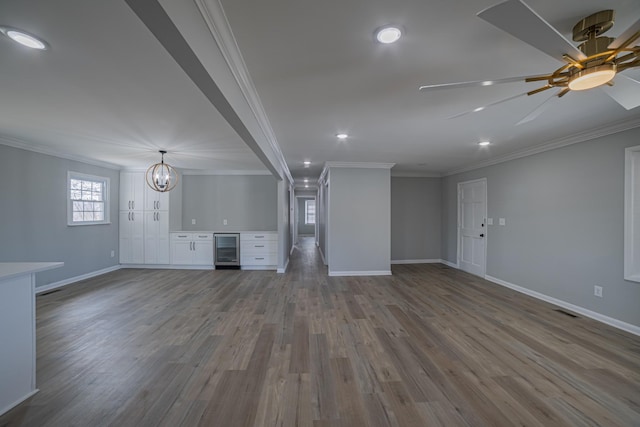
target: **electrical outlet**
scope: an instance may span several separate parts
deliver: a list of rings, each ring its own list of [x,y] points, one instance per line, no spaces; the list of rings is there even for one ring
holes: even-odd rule
[[[228,225],[228,223],[227,219],[224,219],[223,221],[223,225],[226,225],[224,226]]]
[[[111,258],[115,257],[115,251],[113,250],[111,250],[110,254]]]
[[[603,296],[603,287],[599,286],[595,285],[597,286],[594,286],[594,296],[602,298]]]
[[[501,226],[505,226],[506,224],[506,219],[504,218],[499,218],[499,225]]]
[[[487,225],[493,225],[493,218],[487,218]]]
[[[191,221],[192,225],[196,225],[196,219],[192,219]]]

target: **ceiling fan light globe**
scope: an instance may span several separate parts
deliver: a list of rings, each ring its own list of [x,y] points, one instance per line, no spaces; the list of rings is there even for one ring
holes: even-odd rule
[[[616,69],[615,64],[604,64],[598,66],[587,68],[576,73],[571,78],[568,85],[571,90],[577,91],[586,90],[606,84],[614,78],[616,74]]]

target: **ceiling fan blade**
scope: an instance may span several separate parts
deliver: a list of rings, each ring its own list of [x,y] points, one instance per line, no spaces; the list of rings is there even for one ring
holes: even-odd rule
[[[522,119],[516,123],[516,126],[526,123],[535,119],[550,106],[555,102],[553,101],[559,99],[556,93],[549,97]]]
[[[640,18],[626,30],[615,39],[607,48],[614,50],[622,47],[633,46],[633,42],[637,42],[640,37]]]
[[[500,79],[492,80],[483,80],[464,82],[449,83],[441,84],[419,86],[419,91],[427,91],[441,89],[460,88],[473,87],[492,86],[498,84],[517,82],[521,81],[523,82],[527,79],[541,77],[539,74],[535,76],[526,76],[512,77]]]
[[[626,109],[629,110],[640,106],[640,82],[621,74],[616,74],[613,86],[608,86],[606,85],[602,86],[603,90],[612,98]]]
[[[520,97],[528,95],[525,93],[523,93],[507,98],[482,106],[457,114],[453,116],[447,117],[447,120],[452,119],[469,114],[482,111],[490,107],[495,106],[502,103],[507,102]]]
[[[526,4],[520,0],[508,0],[504,2],[488,8],[478,13],[477,16],[504,31],[557,59],[563,62],[563,55],[567,54],[575,59],[581,60],[587,57],[553,27]]]

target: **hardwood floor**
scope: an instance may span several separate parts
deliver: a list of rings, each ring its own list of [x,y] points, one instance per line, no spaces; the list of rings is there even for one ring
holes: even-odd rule
[[[295,249],[288,274],[248,271],[120,270],[37,297],[38,394],[0,418],[0,426],[315,426],[560,426],[565,425],[640,426],[640,338],[586,318],[573,318],[556,311],[555,307],[439,264],[393,266],[393,277],[328,277],[310,238]]]

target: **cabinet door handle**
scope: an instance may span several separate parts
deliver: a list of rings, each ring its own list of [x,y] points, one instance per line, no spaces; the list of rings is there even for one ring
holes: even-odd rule
[[[265,246],[263,245],[254,245],[254,247],[258,248],[262,248]]]
[[[264,260],[264,257],[257,257],[254,259],[259,260]]]
[[[264,236],[255,236],[256,240],[258,238],[264,238]]]
[[[131,221],[131,212],[128,212],[128,220]]]
[[[135,212],[132,212],[132,220],[135,221]]]
[[[193,245],[193,249],[195,252],[196,248],[196,243],[194,240]]]
[[[160,209],[160,201],[157,201],[157,209]]]

